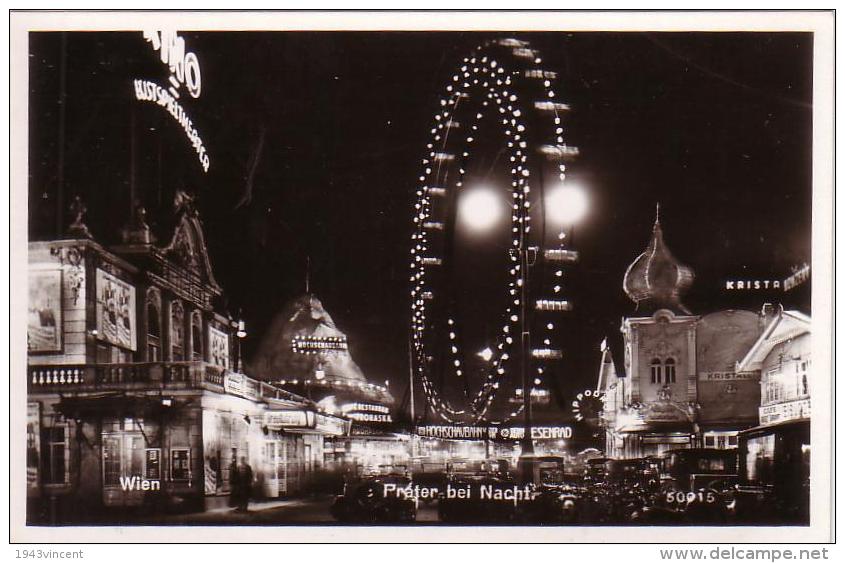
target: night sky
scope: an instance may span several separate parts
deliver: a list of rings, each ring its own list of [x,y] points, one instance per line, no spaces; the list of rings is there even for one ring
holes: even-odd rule
[[[353,356],[371,381],[391,380],[393,393],[401,399],[408,377],[409,263],[412,205],[429,130],[443,89],[462,57],[491,34],[382,32],[181,33],[202,69],[202,95],[180,99],[202,136],[212,163],[205,175],[181,128],[161,107],[134,100],[134,77],[166,84],[168,73],[140,33],[65,33],[67,66],[64,169],[58,167],[62,33],[30,34],[30,235],[34,239],[55,237],[57,184],[63,175],[65,202],[78,193],[88,205],[87,223],[98,242],[115,244],[130,212],[130,188],[147,207],[153,228],[163,228],[175,189],[196,193],[213,265],[232,313],[242,312],[250,334],[243,345],[248,359],[275,313],[305,290],[306,260],[311,257],[311,288],[349,338]],[[658,200],[665,239],[676,258],[695,269],[697,278],[685,302],[696,315],[732,306],[758,310],[764,301],[780,301],[809,313],[809,292],[725,292],[725,278],[782,279],[811,256],[811,170],[812,34],[787,33],[517,33],[543,56],[543,68],[558,72],[557,90],[574,111],[566,120],[566,139],[582,151],[568,173],[589,191],[590,213],[573,235],[582,260],[570,291],[577,308],[566,337],[568,360],[556,373],[559,401],[595,383],[601,338],[618,332],[620,317],[634,310],[621,288],[624,270],[647,245]],[[478,297],[503,288],[494,277],[479,281]],[[247,179],[259,145],[261,149],[248,191]]]

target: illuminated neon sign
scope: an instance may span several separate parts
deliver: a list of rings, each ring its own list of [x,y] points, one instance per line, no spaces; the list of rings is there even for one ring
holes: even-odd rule
[[[144,39],[151,44],[154,50],[159,51],[161,61],[169,66],[171,73],[170,81],[173,86],[171,92],[175,98],[179,98],[178,89],[180,85],[185,85],[193,98],[199,98],[201,91],[201,75],[199,63],[196,55],[192,52],[186,52],[184,39],[174,31],[165,30],[161,31],[149,30],[143,32]]]
[[[298,335],[293,338],[291,343],[293,351],[297,353],[310,354],[315,354],[320,352],[339,351],[346,351],[349,347],[345,336],[340,337],[328,336],[327,337]]]
[[[580,422],[586,419],[593,419],[599,417],[603,409],[604,394],[600,391],[588,389],[576,395],[578,396],[571,402],[572,412],[575,416],[576,420]]]
[[[180,89],[184,86],[191,97],[199,98],[202,88],[200,65],[197,56],[192,52],[186,52],[185,41],[177,32],[165,30],[161,31],[149,30],[143,32],[144,39],[150,44],[154,50],[159,52],[161,61],[168,66],[170,73],[168,86],[164,87],[152,81],[139,79],[133,80],[136,100],[153,102],[166,109],[182,128],[197,154],[198,159],[203,169],[207,173],[210,166],[210,160],[202,139],[196,128],[180,103]]]
[[[447,439],[490,439],[519,440],[525,437],[525,427],[471,426],[443,426],[429,425],[416,427],[417,435],[430,438]],[[569,439],[573,437],[573,429],[569,426],[537,426],[531,428],[531,437],[536,440],[551,439]]]

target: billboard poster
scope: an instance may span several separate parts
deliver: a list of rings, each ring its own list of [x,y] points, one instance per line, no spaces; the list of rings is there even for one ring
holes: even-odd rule
[[[136,304],[135,288],[131,285],[98,268],[96,275],[97,293],[97,301],[96,305],[97,319],[97,334],[99,339],[130,350],[136,350]]]
[[[170,464],[171,480],[176,481],[188,481],[190,478],[190,449],[186,448],[171,448],[171,460]]]
[[[62,350],[61,329],[61,270],[39,271],[29,271],[28,328],[27,334],[28,350],[32,352],[53,352]]]
[[[39,482],[40,448],[40,423],[41,405],[37,402],[27,402],[27,448],[26,453],[27,465],[26,469],[27,485],[27,494],[38,492]]]
[[[211,363],[224,368],[229,368],[229,342],[227,333],[209,325],[209,346]]]
[[[204,491],[206,495],[211,495],[216,494],[221,483],[222,474],[221,469],[221,454],[219,442],[219,415],[214,412],[205,410],[202,412],[203,426],[204,481]]]

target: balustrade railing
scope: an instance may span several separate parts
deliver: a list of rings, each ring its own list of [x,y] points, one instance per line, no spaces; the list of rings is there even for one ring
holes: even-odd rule
[[[145,364],[129,363],[127,364],[103,364],[94,366],[96,383],[108,385],[115,384],[146,384],[152,382],[151,373],[151,364]]]
[[[169,386],[201,388],[242,396],[254,400],[265,398],[300,400],[304,399],[271,384],[250,378],[243,374],[229,371],[221,367],[201,361],[130,363],[55,366],[35,365],[28,366],[28,382],[30,389],[36,391],[41,390],[45,391],[71,387],[86,388],[106,388],[160,386]]]
[[[85,370],[85,366],[77,365],[78,366],[69,365],[67,366],[30,366],[28,372],[30,386],[49,386],[76,385],[86,383]]]
[[[224,389],[225,370],[217,366],[206,364],[203,376],[203,381],[210,384]]]
[[[93,386],[97,387],[132,386],[158,384],[182,384],[192,386],[198,386],[202,384],[206,370],[214,367],[199,361],[195,362],[117,363],[113,364],[59,365],[55,366],[35,365],[28,366],[28,383],[33,388],[40,388],[60,386]],[[222,369],[219,383],[222,387]]]

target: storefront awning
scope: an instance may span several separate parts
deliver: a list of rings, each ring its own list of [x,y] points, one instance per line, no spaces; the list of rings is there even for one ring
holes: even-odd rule
[[[100,393],[102,394],[79,396],[62,396],[54,409],[67,417],[78,418],[84,418],[100,416],[114,416],[118,417],[129,416],[137,417],[152,416],[159,416],[172,410],[177,403],[171,398],[167,397],[143,395],[127,395],[123,393]]]
[[[616,430],[617,433],[677,433],[681,432],[686,433],[691,433],[694,431],[692,422],[649,422],[647,423],[642,423],[628,424]]]
[[[766,431],[774,431],[780,429],[805,425],[809,426],[811,420],[807,419],[798,419],[794,420],[782,421],[775,423],[757,426],[743,430],[738,433],[740,435],[747,435],[755,433],[763,433]]]
[[[318,434],[332,436],[348,435],[351,427],[351,421],[346,419],[305,409],[284,409],[282,410],[272,410],[264,413],[263,424],[271,429],[298,434]]]

